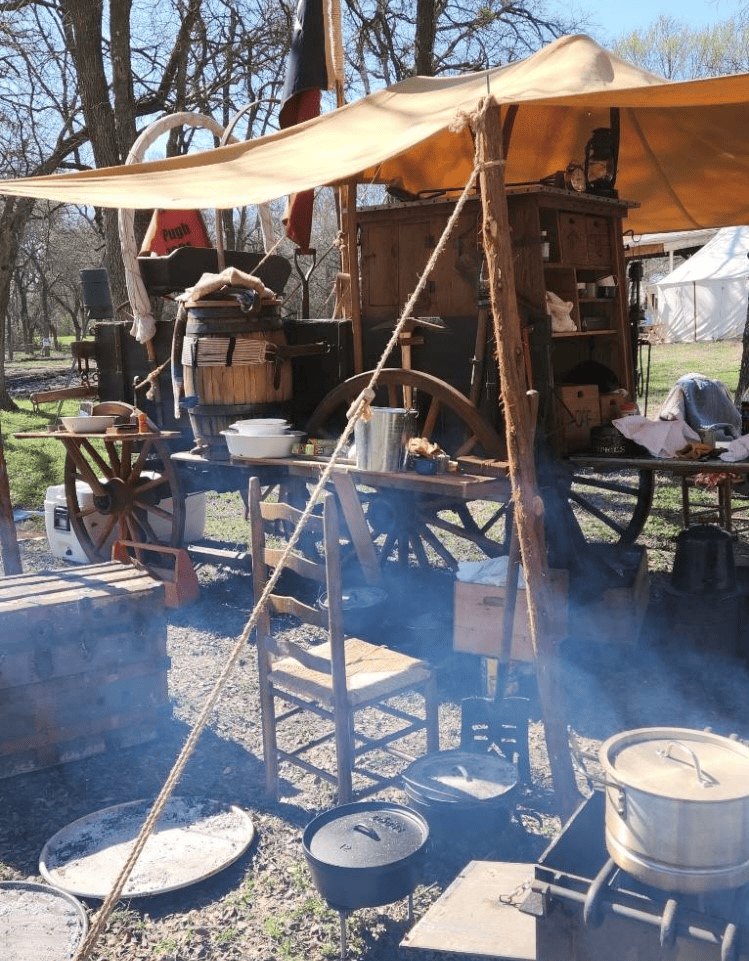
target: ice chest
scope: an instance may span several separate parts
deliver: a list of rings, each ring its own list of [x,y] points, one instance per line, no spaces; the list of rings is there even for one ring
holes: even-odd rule
[[[47,537],[52,554],[59,559],[82,564],[90,563],[71,525],[64,485],[54,485],[47,489],[45,497],[45,522]],[[192,492],[185,497],[185,526],[183,542],[189,544],[202,539],[204,533],[206,510],[206,492]],[[84,481],[76,481],[78,502],[83,509],[91,511],[83,521],[93,538],[97,540],[96,529],[106,522],[106,517],[93,509],[93,497],[90,487]],[[157,515],[152,515],[151,525],[156,535],[167,541],[170,533],[167,523]],[[161,505],[167,511],[171,510],[171,498],[167,498]]]
[[[506,595],[506,587],[454,581],[454,610],[453,647],[457,651],[493,658],[499,657]],[[534,662],[525,588],[518,588],[512,635],[511,660],[522,662]],[[554,601],[551,627],[553,640],[559,642],[566,637],[568,620],[568,572],[564,570],[549,570],[550,586]]]
[[[132,566],[111,562],[40,573],[21,574],[0,579],[0,777],[7,777],[118,748],[147,742],[157,737],[164,718],[169,715],[167,637],[163,583]]]

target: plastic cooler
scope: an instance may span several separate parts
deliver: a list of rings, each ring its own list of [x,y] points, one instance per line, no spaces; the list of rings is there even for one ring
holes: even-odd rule
[[[54,556],[74,563],[86,564],[90,562],[71,526],[64,485],[56,485],[47,489],[45,497],[45,522],[48,541]],[[203,538],[205,525],[206,497],[204,492],[194,492],[185,497],[185,522],[184,543],[188,544]],[[85,509],[93,507],[92,493],[88,485],[81,481],[76,481],[79,505]],[[92,537],[96,537],[96,529],[106,520],[100,512],[93,511],[85,518],[84,522]],[[169,532],[167,524],[159,516],[153,516],[150,521],[156,535],[166,540]],[[171,497],[160,504],[166,511],[171,508]]]

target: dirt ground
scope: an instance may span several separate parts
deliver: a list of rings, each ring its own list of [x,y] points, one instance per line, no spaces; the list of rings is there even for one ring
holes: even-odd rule
[[[302,829],[315,815],[335,804],[330,788],[308,777],[285,773],[280,804],[265,796],[254,650],[252,644],[231,677],[176,791],[182,796],[214,799],[236,805],[250,813],[257,831],[252,845],[235,863],[209,879],[174,892],[124,903],[117,909],[91,958],[136,961],[182,961],[307,959],[313,961],[339,956],[339,917],[319,897],[304,860],[301,843]],[[200,569],[201,598],[168,614],[170,715],[155,742],[5,779],[1,783],[0,880],[39,880],[39,854],[47,839],[77,818],[115,804],[156,795],[241,631],[252,603],[249,576],[207,566]],[[666,575],[651,575],[651,603],[638,646],[620,647],[605,642],[562,646],[562,703],[570,724],[586,748],[594,751],[603,739],[623,729],[654,725],[712,728],[720,733],[749,734],[749,683],[743,662],[717,654],[725,627],[717,616],[700,647],[673,630],[673,614]],[[517,692],[529,698],[531,783],[521,785],[497,823],[479,829],[443,827],[433,833],[423,877],[414,897],[415,916],[419,919],[465,865],[475,859],[534,862],[560,828],[533,679],[526,671],[513,677]],[[437,669],[441,700],[441,748],[458,747],[462,700],[482,691],[478,658],[451,652],[448,585],[443,574],[430,582],[403,583],[391,588],[398,596],[381,628],[387,643],[416,645]],[[376,961],[456,957],[399,948],[409,926],[406,902],[352,912],[347,921],[349,957]],[[21,541],[24,571],[58,566],[43,538]],[[415,641],[402,624],[427,607],[445,627]],[[404,804],[407,795],[395,788],[385,796]],[[90,916],[99,902],[85,901]]]

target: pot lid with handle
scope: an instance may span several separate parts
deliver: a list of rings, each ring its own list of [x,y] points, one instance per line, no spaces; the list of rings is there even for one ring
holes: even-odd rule
[[[428,823],[418,813],[404,806],[388,802],[368,801],[341,805],[320,815],[308,824],[303,834],[303,846],[306,853],[320,863],[343,868],[363,868],[382,867],[395,864],[419,852],[426,844],[429,834]]]
[[[620,733],[611,737],[600,746],[599,759],[608,777],[618,784],[656,796],[681,801],[709,802],[714,801],[741,800],[749,796],[749,746],[735,739],[705,731],[676,728],[644,728]]]
[[[411,763],[403,774],[404,779],[427,794],[443,798],[472,803],[497,801],[501,799],[516,786],[519,780],[517,766],[495,754],[470,752],[459,750],[447,750],[427,755]]]

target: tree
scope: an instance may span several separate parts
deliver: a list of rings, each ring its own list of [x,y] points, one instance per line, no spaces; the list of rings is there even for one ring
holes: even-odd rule
[[[418,0],[415,5],[407,0],[345,0],[344,11],[346,22],[344,43],[355,86],[368,93],[377,86],[396,82],[414,74],[436,75],[478,70],[519,60],[558,36],[578,30],[582,21],[571,16],[557,20],[545,17],[542,4],[530,1],[509,4],[504,0]]]

